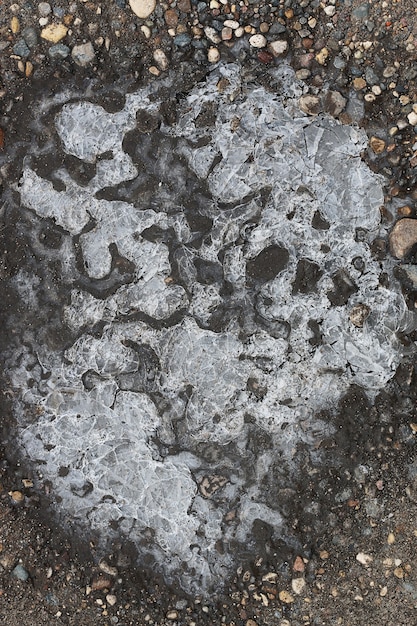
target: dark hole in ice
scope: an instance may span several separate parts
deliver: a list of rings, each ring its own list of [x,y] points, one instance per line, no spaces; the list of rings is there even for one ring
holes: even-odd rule
[[[203,284],[207,284],[220,283],[223,277],[223,270],[222,266],[218,263],[208,261],[198,258],[193,261],[197,271],[197,281]]]
[[[340,269],[332,278],[335,289],[327,293],[327,297],[333,306],[341,306],[346,304],[351,296],[358,291],[358,288],[349,275],[344,269]]]
[[[295,280],[294,280],[292,293],[295,295],[299,293],[307,294],[316,291],[317,284],[323,273],[318,264],[306,259],[299,259],[297,266]]]
[[[274,279],[286,266],[289,259],[289,254],[287,249],[274,244],[264,249],[253,259],[249,260],[246,264],[246,271],[248,276],[254,279],[265,282]]]
[[[313,216],[312,223],[312,227],[317,230],[328,230],[330,226],[330,223],[321,215],[320,211],[316,210]]]
[[[319,322],[317,320],[311,319],[308,323],[308,327],[312,332],[312,336],[309,340],[309,343],[313,346],[317,346],[321,344],[322,342],[322,335]]]
[[[159,126],[160,122],[158,116],[151,113],[145,110],[138,110],[136,114],[136,126],[139,132],[148,134],[156,130]]]
[[[79,185],[83,187],[87,186],[96,174],[96,165],[93,163],[88,163],[72,155],[66,155],[64,159],[64,165],[70,175]],[[56,170],[56,163],[55,168]]]

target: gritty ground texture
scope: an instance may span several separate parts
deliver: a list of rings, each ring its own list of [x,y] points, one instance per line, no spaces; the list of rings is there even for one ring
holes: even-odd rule
[[[360,388],[352,388],[338,404],[336,433],[325,442],[329,463],[319,470],[306,458],[298,483],[280,488],[280,476],[271,476],[271,487],[288,505],[284,515],[300,544],[292,550],[273,541],[266,528],[257,529],[264,546],[257,558],[244,559],[220,599],[185,597],[167,588],[148,573],[133,567],[129,546],[115,545],[104,561],[97,559],[94,537],[85,536],[82,543],[49,526],[45,503],[48,485],[41,494],[33,487],[31,471],[15,461],[9,448],[1,450],[0,503],[0,621],[8,626],[52,624],[105,625],[223,624],[241,626],[354,624],[413,624],[417,615],[416,543],[417,470],[414,460],[417,427],[415,362],[411,357],[400,366],[394,379],[372,407]],[[368,132],[369,145],[363,156],[373,169],[385,175],[386,202],[383,217],[388,226],[398,218],[415,218],[415,184],[417,112],[417,13],[412,2],[278,2],[189,2],[157,3],[120,0],[116,2],[0,3],[0,145],[6,151],[23,131],[28,107],[37,94],[50,95],[69,87],[93,94],[103,86],[123,79],[139,85],[155,80],[171,68],[182,73],[185,90],[205,76],[217,61],[238,60],[261,80],[265,69],[287,58],[309,89],[299,106],[310,115],[328,111],[343,123],[356,122]],[[398,223],[391,237],[391,252],[408,263],[397,271],[410,307],[414,307],[417,281],[413,268],[417,232]],[[2,228],[1,273],[5,279],[12,273],[23,242],[10,242],[7,222]],[[375,259],[387,255],[388,242],[382,238],[374,244]],[[3,415],[7,417],[10,390],[4,389]],[[403,337],[405,345],[416,338]],[[340,450],[346,462],[340,466]]]

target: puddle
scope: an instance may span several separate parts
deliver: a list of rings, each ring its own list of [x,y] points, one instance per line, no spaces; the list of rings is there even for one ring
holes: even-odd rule
[[[19,303],[7,312],[5,370],[14,399],[14,429],[20,454],[32,465],[39,488],[48,481],[55,505],[73,523],[100,536],[103,552],[117,536],[135,544],[141,565],[154,568],[186,592],[207,593],[227,580],[241,555],[256,555],[264,536],[292,545],[296,540],[283,512],[302,470],[301,450],[317,468],[327,460],[321,446],[337,429],[329,417],[353,384],[363,389],[371,402],[393,377],[405,350],[398,335],[416,327],[392,274],[394,261],[376,259],[371,243],[386,234],[381,224],[382,182],[359,158],[368,141],[364,132],[328,117],[306,117],[297,106],[304,89],[286,64],[270,71],[270,90],[241,75],[238,65],[221,65],[187,93],[176,94],[172,77],[123,95],[113,107],[68,92],[37,102],[29,140],[18,144],[14,165],[15,179],[2,196],[18,242],[16,262],[7,289]],[[271,489],[271,477],[282,483]]]

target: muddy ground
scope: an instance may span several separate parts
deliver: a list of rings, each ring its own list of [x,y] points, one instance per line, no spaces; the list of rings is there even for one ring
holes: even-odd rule
[[[93,537],[84,537],[83,543],[60,530],[60,522],[51,518],[44,498],[32,489],[30,471],[16,461],[9,441],[0,451],[0,622],[8,626],[49,624],[104,625],[223,624],[241,626],[356,624],[414,624],[417,613],[417,566],[415,558],[417,541],[415,440],[417,429],[415,360],[413,352],[372,407],[360,389],[354,388],[340,402],[337,418],[338,434],[328,443],[328,465],[319,473],[306,461],[298,485],[294,485],[286,518],[300,544],[295,549],[273,544],[265,531],[263,553],[243,563],[219,598],[186,598],[133,566],[127,547],[118,545],[103,563],[96,558]],[[239,20],[259,32],[263,19],[270,27],[266,37],[288,41],[286,55],[296,70],[309,69],[302,75],[319,102],[318,107],[327,109],[320,95],[329,88],[347,96],[353,88],[364,102],[363,114],[356,121],[368,131],[371,145],[363,158],[386,177],[386,219],[393,222],[397,216],[390,208],[390,197],[403,198],[402,214],[415,216],[415,131],[408,118],[416,101],[417,14],[412,1],[362,3],[355,1],[334,3],[240,3]],[[51,42],[39,37],[39,9],[34,3],[0,3],[0,142],[5,155],[21,132],[33,98],[72,86],[98,88],[121,78],[141,84],[164,72],[155,61],[154,50],[163,50],[169,67],[180,70],[189,85],[208,72],[207,47],[216,47],[222,59],[237,58],[229,39],[201,47],[173,43],[173,37],[190,33],[190,42],[195,38],[196,5],[180,2],[162,8],[150,22],[136,18],[124,2],[75,2],[65,43],[70,51],[74,45],[92,40],[95,59],[84,67],[77,64],[71,56],[50,58]],[[247,48],[236,55],[261,78],[264,65],[280,62],[268,49]],[[18,252],[7,221],[2,227],[2,280],[12,274]],[[226,4],[215,3],[204,11],[199,4],[201,27],[223,18]],[[27,27],[38,32],[36,44],[26,50],[15,47]],[[341,69],[332,63],[344,46],[352,45],[353,55]],[[311,35],[299,36],[299,18],[317,20]],[[10,407],[10,390],[4,384],[2,414],[5,425]],[[326,48],[328,57],[323,65],[315,56]],[[383,141],[376,150],[370,139],[375,136]],[[346,111],[339,116],[344,124],[352,120]],[[66,11],[59,13],[54,21],[65,22]],[[414,291],[407,293],[409,305],[414,306]],[[268,34],[277,22],[279,37]],[[357,42],[372,42],[372,46],[356,46]],[[14,304],[3,299],[3,309]],[[310,62],[304,57],[314,51]],[[414,336],[403,339],[412,344]],[[174,33],[168,32],[175,20]]]

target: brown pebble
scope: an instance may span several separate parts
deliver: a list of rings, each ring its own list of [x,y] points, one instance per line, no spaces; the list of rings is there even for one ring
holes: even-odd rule
[[[100,591],[106,589],[110,589],[112,585],[112,583],[110,579],[106,577],[102,576],[100,577],[94,578],[91,584],[91,586],[92,590],[96,591]]]
[[[397,212],[398,216],[403,217],[409,217],[413,212],[412,208],[408,205],[405,205],[397,208]]]
[[[265,50],[260,50],[257,55],[260,62],[264,63],[265,64],[271,63],[274,59],[274,56],[270,53]]]
[[[371,148],[375,154],[380,154],[385,151],[386,143],[383,139],[373,136],[370,139],[369,143]]]
[[[308,37],[304,37],[301,42],[304,48],[306,49],[310,49],[312,46],[314,42],[313,39],[312,39]]]
[[[191,5],[190,0],[178,0],[177,5],[180,11],[184,12],[185,13],[189,13],[191,10]]]
[[[228,27],[224,27],[221,32],[221,37],[223,41],[227,41],[232,39],[233,35],[233,31],[232,29]]]
[[[258,626],[256,622],[252,619],[248,619],[246,622],[245,626]]]
[[[293,564],[293,571],[298,572],[304,572],[305,568],[305,565],[303,559],[299,556],[297,556]]]
[[[353,81],[353,85],[354,89],[358,91],[364,89],[366,86],[366,81],[362,78],[358,77],[360,78],[355,78]]]
[[[167,619],[172,620],[176,620],[178,617],[178,612],[174,610],[170,611],[168,611],[167,616],[166,614]]]
[[[404,258],[411,249],[417,242],[417,220],[410,218],[404,218],[398,221],[397,221],[391,233],[389,238],[391,253],[394,257],[401,259]]]
[[[164,18],[165,16],[165,21],[168,27],[170,28],[174,28],[177,26],[178,22],[178,16],[177,12],[173,9],[168,9],[165,13]]]
[[[17,490],[9,492],[9,494],[14,503],[19,504],[23,502],[25,497],[23,493]]]

